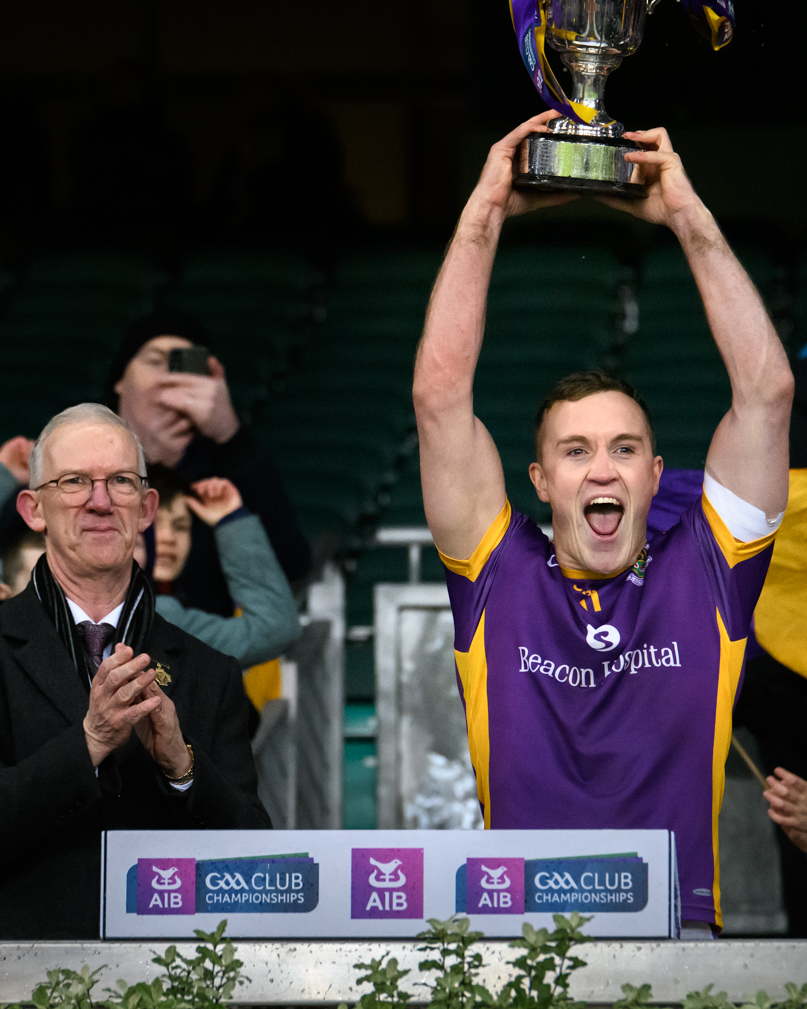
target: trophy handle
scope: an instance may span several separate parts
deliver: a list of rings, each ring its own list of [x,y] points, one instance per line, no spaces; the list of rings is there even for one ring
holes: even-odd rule
[[[646,0],[647,10],[648,15],[653,12],[653,11],[660,1],[661,0]]]

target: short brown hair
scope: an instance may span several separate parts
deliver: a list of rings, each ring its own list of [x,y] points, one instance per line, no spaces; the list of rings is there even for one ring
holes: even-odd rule
[[[148,474],[149,486],[157,491],[159,496],[159,508],[169,507],[178,497],[184,497],[192,494],[189,482],[174,470],[167,467],[162,464],[157,463],[148,466]]]
[[[637,403],[642,410],[648,425],[652,454],[656,454],[656,441],[652,418],[649,408],[633,386],[617,376],[601,370],[592,370],[572,374],[558,381],[546,395],[537,413],[534,426],[534,437],[536,460],[541,461],[541,431],[544,419],[547,413],[556,403],[568,401],[575,402],[601,392],[616,391],[625,395]]]

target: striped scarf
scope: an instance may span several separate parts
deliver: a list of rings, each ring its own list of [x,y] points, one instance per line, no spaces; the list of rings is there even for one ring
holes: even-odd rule
[[[36,594],[69,654],[72,662],[83,683],[88,687],[95,673],[77,630],[63,590],[53,575],[44,554],[39,559],[32,574],[32,580]],[[113,651],[116,644],[120,642],[130,646],[136,655],[142,652],[153,622],[155,606],[153,591],[148,579],[137,564],[133,562],[131,579],[113,641]]]

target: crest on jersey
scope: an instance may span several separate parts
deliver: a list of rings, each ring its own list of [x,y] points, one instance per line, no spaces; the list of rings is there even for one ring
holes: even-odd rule
[[[643,548],[632,568],[633,573],[640,577],[645,575],[648,562],[649,559],[647,554],[647,550]]]
[[[652,559],[652,557],[648,556],[647,549],[643,548],[638,557],[631,570],[631,574],[638,578],[642,578],[645,576],[648,565]]]
[[[642,587],[648,564],[652,559],[647,553],[647,549],[643,548],[626,579],[637,586]]]

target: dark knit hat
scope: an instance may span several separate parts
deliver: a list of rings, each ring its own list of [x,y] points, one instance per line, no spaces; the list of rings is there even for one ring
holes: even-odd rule
[[[164,307],[136,319],[129,325],[110,365],[106,382],[106,403],[115,410],[117,406],[117,395],[114,391],[114,386],[122,376],[128,364],[144,344],[157,337],[167,335],[183,337],[196,345],[202,345],[211,349],[210,337],[202,323],[191,314],[169,307]]]

